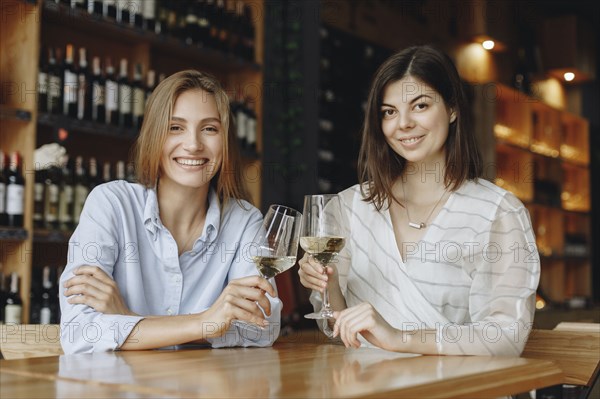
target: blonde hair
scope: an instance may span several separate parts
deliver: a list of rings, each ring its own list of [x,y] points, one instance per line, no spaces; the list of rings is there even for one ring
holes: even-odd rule
[[[212,180],[211,185],[216,191],[221,203],[225,204],[228,199],[245,200],[249,198],[241,177],[241,162],[235,133],[233,127],[229,99],[217,79],[208,74],[194,70],[185,70],[176,73],[163,80],[154,90],[150,97],[146,106],[143,123],[140,132],[133,149],[138,182],[148,188],[154,187],[159,176],[160,162],[162,150],[167,138],[174,105],[179,95],[190,90],[201,90],[214,97],[221,122],[224,133],[222,161],[218,172]]]

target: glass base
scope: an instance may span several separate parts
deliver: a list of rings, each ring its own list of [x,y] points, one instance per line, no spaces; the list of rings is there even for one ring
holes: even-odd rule
[[[333,311],[329,309],[324,309],[319,312],[309,313],[311,314],[306,314],[304,317],[308,319],[322,320],[323,319],[329,319],[333,318]]]

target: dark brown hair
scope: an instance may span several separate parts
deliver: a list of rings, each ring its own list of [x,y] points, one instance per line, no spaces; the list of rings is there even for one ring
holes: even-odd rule
[[[225,133],[223,141],[223,158],[218,172],[210,183],[215,189],[220,200],[224,205],[230,198],[248,200],[248,196],[242,180],[241,163],[237,141],[233,127],[229,99],[219,82],[211,75],[194,70],[186,70],[174,74],[168,77],[157,86],[150,97],[146,107],[142,127],[134,149],[138,182],[146,187],[154,187],[159,176],[161,152],[167,137],[174,105],[179,95],[189,90],[201,90],[214,98],[220,118],[222,128]]]
[[[362,132],[362,141],[358,162],[359,180],[362,194],[366,201],[372,202],[379,211],[388,200],[393,200],[392,187],[395,180],[405,172],[406,160],[397,154],[386,142],[381,123],[381,109],[384,91],[387,85],[409,76],[417,79],[428,85],[440,94],[446,105],[456,113],[456,119],[449,126],[448,137],[445,144],[446,160],[444,182],[451,190],[455,190],[466,180],[478,179],[482,172],[482,161],[475,137],[471,130],[469,110],[461,80],[452,60],[444,53],[430,46],[414,46],[396,53],[387,59],[378,69],[374,76],[370,89]]]

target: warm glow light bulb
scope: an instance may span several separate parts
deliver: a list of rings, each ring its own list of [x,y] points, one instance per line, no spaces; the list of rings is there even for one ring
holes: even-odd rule
[[[571,72],[566,72],[565,74],[564,72],[564,77],[565,81],[571,82],[569,81],[571,81],[575,78],[575,74]]]
[[[491,50],[494,48],[495,44],[496,43],[492,40],[486,40],[482,43],[482,47],[487,50]]]

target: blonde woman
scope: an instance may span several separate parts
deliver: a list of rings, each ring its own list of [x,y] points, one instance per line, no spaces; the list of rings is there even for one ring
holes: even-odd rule
[[[241,180],[240,162],[231,120],[228,96],[212,76],[193,70],[173,74],[158,85],[148,102],[143,125],[136,146],[136,167],[139,184],[117,181],[97,186],[88,197],[78,226],[70,240],[67,264],[60,285],[62,344],[65,353],[149,349],[189,343],[205,343],[214,347],[233,346],[270,346],[278,336],[281,306],[274,283],[258,277],[256,269],[243,251],[261,225],[261,213],[246,201],[247,196]],[[235,324],[234,320],[249,322]]]

